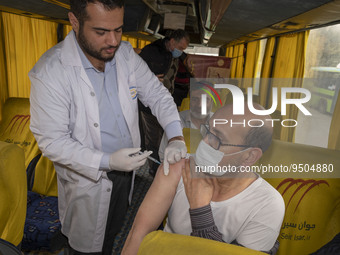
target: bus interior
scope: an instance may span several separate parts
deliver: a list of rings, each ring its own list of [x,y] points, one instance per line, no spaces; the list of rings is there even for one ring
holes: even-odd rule
[[[286,208],[285,215],[278,239],[280,246],[277,255],[326,254],[340,254],[340,46],[340,0],[125,0],[124,11],[124,23],[122,40],[130,43],[137,54],[147,45],[168,35],[169,31],[180,29],[187,31],[190,37],[190,44],[185,51],[184,70],[194,79],[205,79],[213,83],[225,82],[236,86],[244,92],[245,99],[251,95],[253,101],[269,110],[276,98],[277,105],[270,116],[276,120],[271,147],[255,165],[268,167],[260,175],[279,191],[284,199]],[[69,0],[0,0],[0,188],[1,192],[0,253],[5,255],[20,254],[64,254],[65,241],[60,236],[60,221],[58,217],[58,203],[57,178],[52,161],[43,156],[29,127],[30,119],[30,82],[28,73],[44,52],[63,40],[72,29],[68,19],[70,8]],[[212,250],[209,254],[266,254],[230,244],[217,245],[199,240],[191,240],[189,236],[163,236],[158,230],[153,237],[148,239],[141,254],[208,254],[198,251],[202,244]],[[122,230],[115,240],[113,255],[120,253],[137,211],[153,179],[148,173],[148,164],[136,173],[135,190]],[[232,93],[216,89],[221,99],[221,104],[215,103],[214,112],[222,105],[233,102]],[[194,151],[196,131],[183,130],[188,150]],[[190,92],[176,101],[179,111],[190,110]],[[283,88],[287,88],[289,100],[306,99],[301,107],[292,103],[283,104]],[[175,253],[171,252],[173,245],[181,247]],[[47,210],[39,216],[34,213],[40,210]],[[190,79],[184,84],[190,91]],[[188,247],[196,251],[191,253],[186,252]],[[153,248],[161,246],[162,253]]]

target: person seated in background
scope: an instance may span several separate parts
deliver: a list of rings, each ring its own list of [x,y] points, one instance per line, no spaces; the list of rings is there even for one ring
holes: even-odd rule
[[[277,238],[279,234],[285,211],[284,201],[280,193],[256,173],[240,171],[246,167],[254,164],[270,146],[273,132],[270,122],[263,120],[270,119],[270,116],[260,116],[252,114],[246,106],[244,115],[233,115],[233,105],[226,105],[221,108],[210,118],[209,125],[201,125],[201,131],[203,138],[198,147],[194,156],[189,159],[184,159],[176,164],[171,166],[169,175],[165,176],[162,169],[158,171],[150,188],[138,211],[122,252],[123,255],[137,254],[138,249],[144,237],[152,231],[156,230],[168,213],[166,225],[164,231],[172,233],[195,236],[238,245],[275,255],[278,248]],[[240,125],[220,124],[216,124],[214,120],[221,119],[241,123],[255,118],[262,120],[265,124],[260,127],[252,127]],[[218,171],[218,167],[227,169],[228,167],[234,169],[233,171]],[[257,104],[255,108],[264,109]],[[204,169],[211,169],[205,172]]]
[[[193,74],[190,72],[188,67],[186,63],[186,59],[187,55],[184,51],[183,53],[179,59],[177,73],[174,82],[174,88],[173,97],[175,102],[178,107],[180,107],[182,102],[184,98],[186,98],[189,92],[190,86],[190,78],[193,78]]]
[[[172,95],[174,91],[174,82],[178,68],[179,59],[183,53],[184,50],[188,47],[190,40],[189,34],[185,31],[181,29],[177,29],[168,33],[170,34],[163,39],[159,39],[145,46],[142,50],[139,55],[145,62],[153,73],[158,77],[160,82],[168,89]],[[153,157],[158,160],[158,152],[160,144],[164,131],[157,119],[153,115],[150,108],[139,101],[138,101],[141,136],[141,146],[143,150],[148,150],[153,151],[152,156]],[[158,168],[158,164],[148,159],[149,171],[150,175],[154,176]]]
[[[182,128],[200,129],[201,124],[207,124],[210,118],[213,114],[211,111],[213,102],[211,98],[204,90],[209,90],[207,91],[212,92],[208,87],[204,86],[204,81],[198,82],[193,85],[190,94],[190,110],[187,110],[179,112],[180,120],[181,120]],[[163,161],[165,148],[167,147],[168,141],[166,134],[163,134],[159,149],[159,155],[160,161]],[[202,94],[206,94],[207,96],[206,114],[202,114],[201,104],[201,100]]]

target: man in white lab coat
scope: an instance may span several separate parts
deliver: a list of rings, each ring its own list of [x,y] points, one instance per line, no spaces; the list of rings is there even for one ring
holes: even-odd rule
[[[69,17],[73,29],[63,41],[45,53],[30,72],[31,85],[31,129],[44,155],[54,162],[58,178],[58,191],[59,211],[63,234],[68,238],[69,244],[74,254],[111,254],[114,238],[120,229],[132,194],[134,171],[142,166],[150,152],[139,155],[140,137],[138,127],[138,119],[137,98],[152,110],[170,139],[165,154],[165,164],[174,163],[185,156],[186,150],[176,106],[170,94],[149,69],[143,60],[136,54],[129,43],[121,41],[124,9],[122,0],[71,0],[71,10]]]

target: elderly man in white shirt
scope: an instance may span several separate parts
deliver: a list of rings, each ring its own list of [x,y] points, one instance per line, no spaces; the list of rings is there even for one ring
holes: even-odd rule
[[[222,119],[231,120],[235,123],[247,122],[251,119],[270,119],[270,116],[258,116],[251,113],[247,107],[245,115],[233,115],[233,105],[226,105],[216,111],[210,119],[209,125],[201,125],[201,132],[203,139],[200,143],[193,158],[183,160],[172,167],[168,176],[164,175],[162,171],[158,171],[153,182],[138,211],[136,217],[123,249],[122,255],[135,255],[145,235],[155,230],[168,214],[164,231],[184,235],[191,235],[223,242],[240,245],[252,249],[272,254],[276,253],[278,246],[277,238],[280,232],[285,210],[284,201],[280,193],[256,173],[240,171],[246,167],[254,164],[270,146],[273,132],[271,124],[267,123],[260,127],[255,127],[225,124],[214,125],[214,119]],[[258,104],[255,108],[261,108]]]

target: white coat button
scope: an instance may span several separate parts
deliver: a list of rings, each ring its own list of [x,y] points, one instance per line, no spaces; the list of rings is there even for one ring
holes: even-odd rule
[[[94,98],[95,94],[94,92],[89,93],[92,95],[90,96],[93,96]]]
[[[108,187],[107,192],[111,192],[111,189],[109,188]]]
[[[98,123],[94,123],[94,127],[98,127],[99,126]]]

